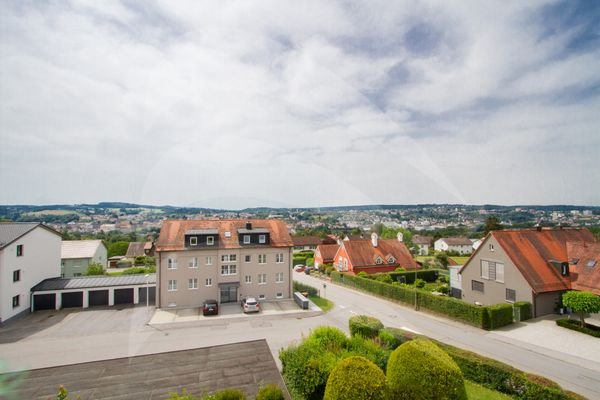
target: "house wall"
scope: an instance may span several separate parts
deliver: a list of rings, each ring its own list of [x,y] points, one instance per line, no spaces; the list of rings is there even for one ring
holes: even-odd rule
[[[428,255],[430,246],[427,244],[419,244],[417,245],[418,251],[418,255],[425,256],[423,255]]]
[[[338,250],[334,258],[333,262],[333,266],[337,271],[342,272],[353,272],[354,268],[348,256],[345,248],[342,244]]]
[[[221,302],[219,284],[230,283],[238,286],[238,300],[244,297],[259,297],[264,294],[264,300],[275,300],[279,298],[291,298],[292,292],[292,247],[277,248],[273,247],[248,248],[193,250],[158,253],[159,285],[158,306],[162,308],[169,307],[198,307],[207,299],[215,299]],[[221,266],[225,264],[235,264],[237,271],[235,275],[221,275]],[[189,278],[198,278],[198,289],[188,289]],[[236,262],[221,262],[221,256],[235,254]],[[177,269],[168,269],[168,258],[173,258],[177,260]],[[177,291],[168,290],[169,280],[177,280]],[[189,264],[193,257],[198,257],[198,268],[190,268]],[[258,263],[259,254],[266,254],[266,264]],[[283,263],[276,263],[276,256],[279,252],[283,254]],[[276,275],[279,271],[283,273],[283,282],[276,282]],[[259,274],[266,274],[266,284],[259,283]],[[212,279],[212,286],[206,286],[206,278]],[[212,265],[206,265],[206,257],[211,257]],[[245,261],[246,254],[252,258],[250,262]],[[250,276],[251,282],[246,284],[246,276]],[[276,296],[281,293],[281,297]]]
[[[53,233],[46,229],[38,226],[24,236],[0,251],[0,322],[4,322],[20,313],[29,311],[31,305],[30,292],[31,288],[43,280],[60,276],[61,237],[57,234]],[[13,274],[14,270],[20,270],[20,281],[13,283]],[[12,297],[19,295],[19,306],[12,308]],[[23,245],[23,256],[17,257],[16,253],[17,245]]]
[[[102,264],[104,268],[107,268],[107,248],[103,245],[99,245],[94,253],[93,257],[89,258],[83,258],[61,259],[61,275],[65,278],[70,278],[76,276],[80,276],[85,274],[89,265],[92,263],[97,263]]]
[[[534,316],[535,317],[554,313],[561,301],[562,290],[555,292],[548,292],[539,294],[535,297]]]
[[[489,236],[479,249],[469,260],[462,271],[461,276],[462,296],[463,300],[469,303],[478,303],[482,305],[490,305],[507,302],[506,297],[506,289],[513,289],[516,293],[516,301],[527,301],[533,303],[532,290],[528,283],[498,243],[493,236]],[[486,279],[481,276],[481,261],[483,260],[499,262],[504,264],[504,282],[498,282],[494,280]],[[474,280],[483,283],[484,287],[483,293],[472,290],[472,281]],[[491,244],[493,247],[493,252],[490,248]]]

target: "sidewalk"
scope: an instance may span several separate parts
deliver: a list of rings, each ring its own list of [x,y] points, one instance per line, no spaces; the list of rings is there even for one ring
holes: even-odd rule
[[[184,323],[194,323],[194,325],[221,325],[242,320],[257,319],[268,319],[280,317],[289,318],[304,318],[321,315],[322,311],[315,305],[311,301],[309,310],[303,310],[292,300],[281,300],[283,301],[268,302],[260,303],[261,309],[260,313],[244,314],[239,303],[223,304],[219,305],[219,314],[215,316],[204,316],[200,307],[168,310],[169,309],[157,309],[151,319],[148,325],[161,325],[168,324],[174,326]]]
[[[600,370],[600,339],[578,332],[557,326],[555,320],[565,316],[553,315],[548,315],[523,322],[517,323],[495,330],[490,333],[497,339],[508,343],[515,341],[527,344],[530,348],[545,349],[552,352],[556,352],[568,356],[590,361],[590,366],[597,370]]]

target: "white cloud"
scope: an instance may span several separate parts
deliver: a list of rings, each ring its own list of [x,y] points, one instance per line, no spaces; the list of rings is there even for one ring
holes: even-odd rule
[[[383,1],[364,4],[310,1],[295,5],[279,2],[166,2],[142,3],[75,1],[67,3],[5,5],[0,31],[0,185],[13,189],[0,193],[0,203],[91,202],[109,200],[217,207],[276,205],[302,206],[367,203],[463,202],[476,203],[599,203],[600,190],[586,183],[582,176],[600,180],[600,171],[593,152],[600,144],[594,130],[599,124],[597,95],[592,91],[600,78],[596,66],[600,53],[594,48],[572,52],[568,45],[585,32],[577,26],[566,26],[549,34],[539,17],[546,3],[451,3],[434,1],[398,4]]]

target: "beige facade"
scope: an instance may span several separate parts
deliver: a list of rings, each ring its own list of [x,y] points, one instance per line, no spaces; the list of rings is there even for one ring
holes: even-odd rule
[[[534,303],[533,292],[526,280],[493,236],[488,236],[476,253],[471,257],[461,272],[462,298],[465,302],[474,304],[489,305],[504,303],[511,303],[515,301],[526,301]]]
[[[292,295],[292,247],[268,247],[219,248],[197,249],[159,252],[157,258],[157,270],[160,284],[157,299],[158,306],[162,308],[173,307],[199,307],[206,299],[216,299],[219,303],[238,302],[243,298],[252,296],[262,301],[289,299]]]

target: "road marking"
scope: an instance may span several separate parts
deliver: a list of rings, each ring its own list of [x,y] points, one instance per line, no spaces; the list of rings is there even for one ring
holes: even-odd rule
[[[340,308],[344,309],[348,308],[347,307],[343,305],[339,305]]]
[[[349,310],[349,312],[353,314],[358,314],[352,310]]]
[[[401,327],[400,329],[416,334],[420,334],[418,335],[422,334],[419,332],[406,327]]]

